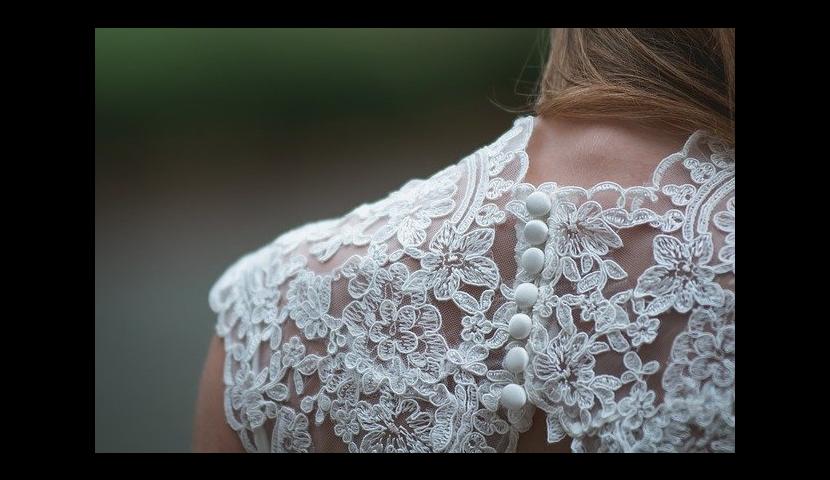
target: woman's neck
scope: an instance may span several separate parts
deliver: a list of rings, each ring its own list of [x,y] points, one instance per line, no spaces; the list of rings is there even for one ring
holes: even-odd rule
[[[534,127],[526,149],[531,164],[525,179],[528,183],[538,184],[548,181],[553,181],[560,185],[588,187],[603,181],[613,181],[625,187],[645,184],[650,182],[652,171],[663,158],[682,149],[688,135],[671,134],[640,126],[631,121],[615,120],[587,120],[538,116],[535,120]]]

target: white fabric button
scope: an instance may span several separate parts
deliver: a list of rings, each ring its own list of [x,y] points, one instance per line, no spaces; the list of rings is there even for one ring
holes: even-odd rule
[[[534,305],[538,296],[538,288],[533,283],[522,283],[515,289],[515,300],[520,308],[526,308]]]
[[[525,239],[531,244],[535,245],[543,243],[546,240],[548,232],[548,228],[544,221],[538,220],[532,220],[525,225],[524,232]]]
[[[526,250],[521,257],[521,263],[523,268],[530,274],[535,275],[541,272],[543,268],[545,259],[544,254],[539,248],[533,247]]]
[[[526,367],[529,361],[529,357],[527,351],[522,347],[513,347],[508,352],[504,359],[503,364],[506,369],[512,372],[517,373],[523,371]]]
[[[523,313],[517,313],[511,317],[508,326],[509,333],[513,338],[522,339],[527,338],[530,333],[532,325],[531,317]]]
[[[513,410],[518,409],[524,406],[527,399],[525,390],[522,386],[515,384],[509,384],[503,388],[500,400],[502,405],[508,409]]]
[[[537,191],[529,195],[526,200],[526,206],[529,213],[533,216],[541,216],[546,214],[550,211],[551,205],[550,197],[544,192]]]

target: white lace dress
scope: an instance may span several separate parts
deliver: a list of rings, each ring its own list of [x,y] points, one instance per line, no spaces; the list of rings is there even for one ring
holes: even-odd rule
[[[735,246],[734,149],[700,131],[691,136],[681,151],[664,159],[654,171],[651,184],[626,189],[609,180],[589,188],[523,183],[529,160],[525,150],[535,119],[525,116],[497,140],[426,180],[412,180],[379,202],[360,206],[341,218],[310,224],[287,233],[235,263],[212,288],[209,299],[226,352],[224,372],[226,418],[249,452],[514,452],[520,436],[529,429],[536,409],[544,410],[549,443],[569,438],[575,452],[734,451],[735,410]]]

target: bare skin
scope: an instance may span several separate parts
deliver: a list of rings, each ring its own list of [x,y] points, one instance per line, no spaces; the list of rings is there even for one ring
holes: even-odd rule
[[[223,382],[224,352],[222,340],[215,335],[211,340],[201,380],[196,409],[192,445],[192,450],[199,453],[232,452],[245,452],[241,441],[225,420],[224,405],[224,387]]]
[[[531,161],[525,181],[535,184],[553,180],[560,185],[589,187],[599,182],[611,179],[625,187],[649,183],[652,170],[660,160],[681,149],[688,135],[673,135],[641,127],[626,121],[591,121],[538,117],[526,150]],[[224,351],[221,339],[214,337],[211,342],[201,381],[196,411],[193,439],[193,452],[244,452],[241,441],[225,420],[222,373],[224,362]],[[547,444],[545,414],[537,409],[531,429],[520,437],[517,452],[569,452],[571,440],[567,438],[555,444]]]
[[[537,184],[554,180],[557,184],[587,187],[611,179],[625,187],[650,183],[652,170],[665,157],[680,150],[688,137],[688,134],[678,135],[646,128],[629,121],[617,120],[586,120],[539,117],[536,120],[526,151],[530,159],[530,167],[524,181]]]

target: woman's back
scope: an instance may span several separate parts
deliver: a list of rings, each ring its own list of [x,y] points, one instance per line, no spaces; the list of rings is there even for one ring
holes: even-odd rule
[[[424,181],[411,181],[379,202],[361,206],[339,219],[311,224],[288,233],[233,265],[211,290],[210,305],[219,316],[216,333],[224,340],[225,417],[247,451],[536,451],[548,448],[582,451],[734,451],[734,148],[700,131],[688,136],[657,134],[626,122],[556,121],[542,116],[521,118],[498,140]]]

